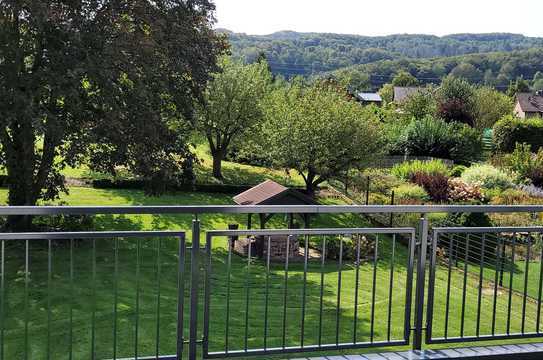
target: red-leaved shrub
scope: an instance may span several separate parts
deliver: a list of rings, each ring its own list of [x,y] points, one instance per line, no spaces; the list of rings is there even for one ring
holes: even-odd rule
[[[410,181],[424,188],[433,201],[438,202],[444,202],[448,200],[449,178],[442,174],[430,174],[422,172],[416,172],[411,176]]]

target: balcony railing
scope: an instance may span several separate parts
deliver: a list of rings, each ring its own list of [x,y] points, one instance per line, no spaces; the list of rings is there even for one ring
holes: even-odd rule
[[[218,358],[387,347],[410,347],[417,349],[437,344],[540,337],[543,281],[543,228],[538,226],[477,228],[432,226],[427,215],[437,213],[543,213],[543,206],[155,206],[151,207],[1,207],[0,216],[193,214],[192,228],[172,231],[110,231],[0,234],[0,359],[145,359]],[[400,228],[268,229],[253,230],[201,229],[201,217],[207,214],[340,214],[413,213],[422,215],[417,225]]]

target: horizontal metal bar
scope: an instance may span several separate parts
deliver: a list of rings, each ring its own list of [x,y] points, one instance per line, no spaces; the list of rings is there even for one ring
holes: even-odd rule
[[[119,238],[124,237],[175,237],[184,235],[186,232],[172,231],[109,231],[105,232],[97,231],[91,232],[55,232],[33,233],[0,233],[0,240],[50,240],[73,239]]]
[[[319,345],[310,345],[302,347],[283,347],[263,349],[252,349],[226,352],[212,352],[208,354],[204,354],[204,358],[208,359],[215,358],[222,358],[246,356],[267,355],[293,353],[297,353],[321,351],[329,351],[351,349],[373,348],[393,346],[404,346],[408,345],[408,341],[400,340],[398,341],[382,341],[370,343],[371,342],[363,343],[347,343]]]
[[[246,236],[250,235],[259,236],[290,235],[341,235],[364,234],[415,234],[415,228],[337,228],[335,229],[284,229],[262,230],[216,230],[206,232],[211,236]]]
[[[543,232],[543,227],[444,227],[440,227],[432,229],[437,233],[491,233],[514,232]]]
[[[460,212],[473,213],[503,213],[520,212],[539,213],[543,212],[543,205],[249,205],[245,206],[241,205],[201,205],[197,206],[67,206],[0,206],[0,216],[19,215],[57,215],[61,214],[72,215],[124,214],[198,214],[215,213],[260,214],[267,213],[271,214],[284,213],[318,214],[325,213],[456,213]]]
[[[533,332],[529,333],[505,334],[487,335],[473,336],[457,337],[439,338],[433,338],[426,342],[429,344],[442,344],[451,343],[474,342],[485,341],[502,340],[517,339],[534,338],[538,338],[543,337],[543,333],[538,333]]]

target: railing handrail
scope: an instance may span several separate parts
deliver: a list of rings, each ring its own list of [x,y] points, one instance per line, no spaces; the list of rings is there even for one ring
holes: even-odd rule
[[[40,232],[18,233],[0,233],[0,240],[4,240],[8,241],[13,240],[52,240],[75,239],[117,238],[148,237],[177,237],[186,235],[184,231],[88,231],[86,232]]]
[[[415,228],[404,227],[400,228],[346,228],[324,229],[282,229],[278,230],[276,229],[268,230],[264,229],[256,230],[248,229],[250,230],[219,230],[207,231],[207,236],[265,236],[286,235],[290,236],[303,235],[354,235],[377,234],[409,234],[414,236],[415,232]]]
[[[543,212],[543,205],[246,205],[178,205],[172,206],[6,206],[0,207],[0,216],[29,215],[85,215],[118,214],[206,214],[214,213],[252,214],[272,214],[283,213],[306,214],[353,213],[367,214],[386,213],[461,213],[509,213],[513,212],[534,213]]]

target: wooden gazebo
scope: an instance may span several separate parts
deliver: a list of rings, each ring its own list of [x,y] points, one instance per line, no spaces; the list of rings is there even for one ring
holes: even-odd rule
[[[295,189],[290,189],[271,180],[268,180],[238,195],[233,198],[234,202],[239,205],[316,205],[317,203],[310,197]],[[264,229],[268,221],[272,218],[274,214],[259,214],[260,224],[260,228]],[[310,214],[298,214],[305,228],[310,228]],[[292,214],[288,214],[288,228],[295,228],[295,216]],[[252,214],[248,214],[247,228],[252,229]]]

